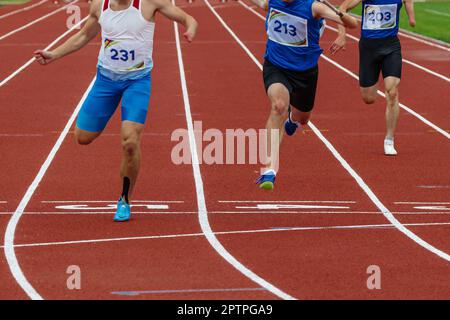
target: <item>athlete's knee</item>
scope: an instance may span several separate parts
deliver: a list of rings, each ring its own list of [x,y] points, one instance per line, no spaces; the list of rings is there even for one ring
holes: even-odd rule
[[[398,89],[396,86],[391,88],[386,89],[386,93],[385,91],[386,96],[389,101],[396,101],[398,97]]]
[[[369,104],[374,104],[376,100],[376,96],[372,94],[368,93],[366,93],[362,95],[362,100],[363,98],[364,103]]]
[[[276,114],[277,116],[281,116],[286,114],[288,110],[289,104],[289,102],[279,98],[280,99],[275,99],[272,103],[272,112]]]
[[[78,129],[75,129],[75,138],[77,143],[81,145],[88,145],[92,143],[95,140],[96,136],[92,135],[85,134],[85,133]]]
[[[138,134],[128,134],[130,135],[123,136],[122,139],[122,146],[125,156],[132,157],[136,154],[139,149],[139,143],[140,143]]]

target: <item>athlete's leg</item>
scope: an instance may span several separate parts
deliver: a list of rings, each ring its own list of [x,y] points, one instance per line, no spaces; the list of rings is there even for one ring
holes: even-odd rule
[[[140,141],[147,115],[151,89],[151,78],[148,76],[141,79],[131,81],[124,92],[122,102],[122,126],[121,130],[122,148],[123,153],[120,173],[123,183],[123,190],[122,195],[128,204],[128,199],[133,191],[136,182],[140,166],[141,154]]]
[[[400,79],[396,77],[389,76],[384,79],[385,87],[385,92],[387,105],[386,110],[386,126],[387,130],[386,135],[386,139],[393,140],[395,132],[397,125],[399,113],[399,97],[398,88],[400,83]]]
[[[74,133],[74,135],[78,144],[83,145],[88,145],[94,141],[99,135],[100,137],[101,132],[91,132],[78,128],[78,126],[75,126]]]
[[[78,115],[74,133],[77,142],[82,145],[87,145],[91,143],[99,136],[106,126],[109,120],[114,113],[121,99],[123,89],[121,83],[115,82],[105,77],[98,73],[97,78],[94,84],[82,106]]]
[[[140,146],[142,133],[145,125],[139,123],[128,121],[123,121],[121,130],[122,152],[123,153],[120,171],[121,181],[123,181],[125,190],[123,195],[126,199],[128,203],[135,185],[140,168],[141,156],[141,150]],[[127,187],[126,177],[129,179],[129,186]]]
[[[366,104],[372,104],[376,101],[377,95],[377,86],[375,83],[375,85],[368,87],[360,87],[360,90],[361,96],[363,100]]]
[[[303,112],[299,110],[294,107],[291,107],[291,120],[299,123],[302,125],[306,125],[308,124],[311,117],[311,111],[307,112]]]
[[[269,161],[267,168],[276,172],[278,170],[279,160],[279,156],[278,152],[283,136],[284,129],[283,131],[284,122],[287,118],[290,101],[290,95],[288,90],[282,83],[275,83],[269,86],[267,93],[271,104],[271,109],[269,117],[266,124],[266,133],[267,153],[269,157]]]

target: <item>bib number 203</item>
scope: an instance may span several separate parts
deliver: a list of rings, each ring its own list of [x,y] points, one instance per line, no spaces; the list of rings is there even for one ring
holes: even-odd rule
[[[368,13],[368,19],[369,21],[374,23],[375,22],[390,21],[392,16],[391,12],[375,12],[373,11]]]
[[[127,61],[131,59],[133,62],[135,59],[135,51],[133,50],[129,51],[125,50],[121,50],[111,49],[112,56],[111,57],[112,60],[119,61],[117,60]]]
[[[296,36],[297,34],[297,30],[295,26],[294,25],[290,25],[286,23],[281,23],[281,22],[277,20],[275,21],[274,22],[275,26],[274,31],[280,33],[288,34],[292,36]]]

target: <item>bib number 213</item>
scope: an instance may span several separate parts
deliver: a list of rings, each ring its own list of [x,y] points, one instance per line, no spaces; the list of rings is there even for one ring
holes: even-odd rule
[[[290,25],[286,23],[281,23],[281,22],[277,20],[273,22],[275,26],[274,31],[280,33],[288,34],[292,36],[296,36],[297,34],[297,30],[295,26],[294,25]]]

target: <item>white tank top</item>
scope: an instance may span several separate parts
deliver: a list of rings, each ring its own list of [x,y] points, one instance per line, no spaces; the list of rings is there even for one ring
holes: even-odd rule
[[[147,21],[141,14],[141,0],[131,0],[130,6],[126,9],[118,11],[113,11],[110,7],[110,0],[103,0],[102,12],[100,16],[99,22],[102,32],[102,44],[99,55],[98,64],[101,73],[113,80],[119,80],[136,79],[149,74],[153,66],[153,62],[152,58],[155,23]]]

